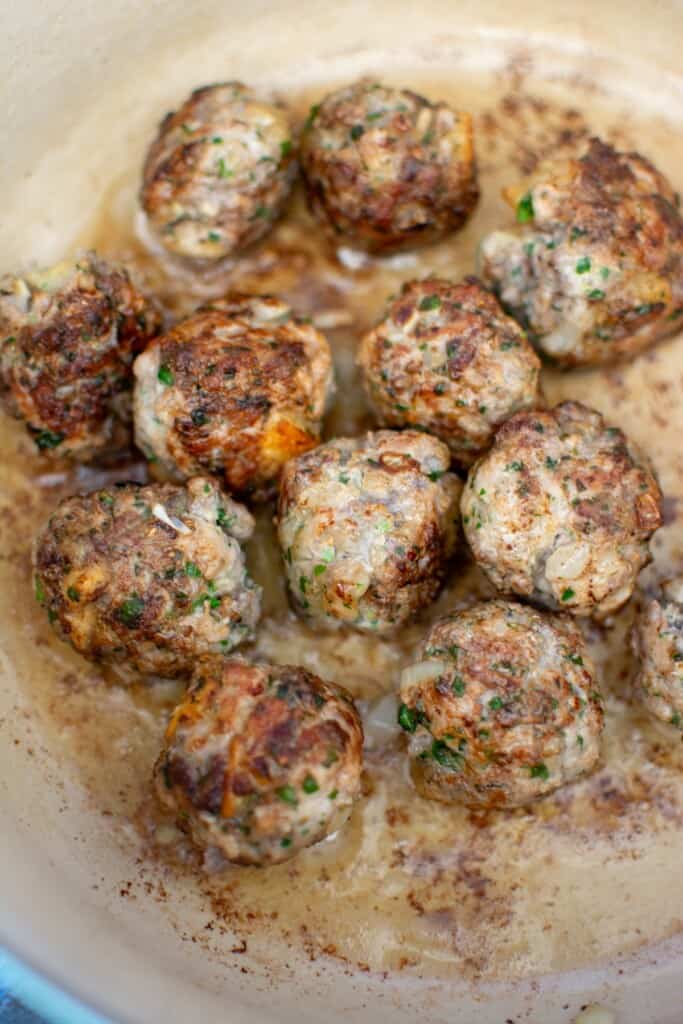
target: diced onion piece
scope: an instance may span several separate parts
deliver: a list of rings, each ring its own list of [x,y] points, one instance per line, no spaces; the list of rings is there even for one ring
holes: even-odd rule
[[[187,534],[191,533],[190,528],[180,520],[175,517],[170,516],[164,506],[157,502],[152,508],[153,515],[162,522],[173,529],[177,532],[183,534]]]
[[[442,660],[433,659],[429,659],[410,666],[404,669],[401,674],[401,687],[410,687],[435,678],[448,672],[453,669],[453,664]]]

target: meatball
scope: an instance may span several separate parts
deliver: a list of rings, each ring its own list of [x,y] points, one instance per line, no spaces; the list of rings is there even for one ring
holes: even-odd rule
[[[458,462],[468,465],[489,446],[496,427],[516,411],[534,407],[538,400],[539,361],[521,328],[502,311],[495,297],[472,276],[459,285],[433,278],[405,283],[399,297],[391,301],[384,319],[362,341],[357,355],[369,401],[383,425],[420,427],[445,440]]]
[[[465,535],[480,566],[498,589],[530,598],[549,607],[601,618],[621,607],[631,596],[639,570],[650,561],[648,539],[661,524],[660,489],[647,463],[618,428],[606,426],[600,414],[578,403],[564,402],[550,411],[518,412],[499,429],[491,450],[471,470],[461,503]]]
[[[245,508],[232,500],[207,478],[194,478],[186,486],[121,484],[98,492],[70,497],[61,502],[35,546],[36,598],[44,606],[55,629],[81,654],[92,661],[127,662],[140,672],[170,677],[189,672],[199,655],[232,651],[237,645],[250,638],[260,613],[260,589],[250,580],[240,544],[251,536],[254,521]]]
[[[264,498],[270,491],[285,461],[315,446],[319,439],[322,419],[333,385],[331,353],[326,338],[311,325],[293,316],[289,307],[277,298],[234,296],[197,312],[152,344],[135,362],[135,427],[137,444],[162,472],[174,479],[183,479],[203,471],[223,475],[230,491]]]
[[[661,596],[647,601],[636,622],[633,633],[633,648],[639,660],[639,669],[635,684],[636,693],[649,712],[658,719],[683,731],[683,576],[663,584]]]
[[[75,262],[65,261],[49,269],[0,280],[0,385],[9,413],[24,421],[37,447],[43,454],[86,461],[103,452],[112,442],[117,420],[129,418],[130,406],[128,393],[132,384],[131,365],[134,357],[161,328],[158,312],[133,285],[125,269],[102,261],[92,252]]]
[[[462,226],[478,200],[471,117],[442,103],[434,104],[412,91],[388,88],[367,78],[331,94],[312,108],[301,141],[301,162],[311,210],[335,241],[377,252],[409,248],[438,239]]]
[[[528,184],[506,194],[516,209],[518,227],[491,233],[481,244],[481,266],[484,279],[497,289],[505,306],[532,331],[542,351],[562,366],[597,365],[634,355],[655,341],[683,327],[683,225],[677,197],[668,181],[644,158],[636,153],[621,153],[594,137],[582,157],[553,161],[541,166]]]
[[[177,111],[168,114],[160,124],[158,135],[146,155],[140,199],[150,223],[167,251],[182,257],[207,262],[234,255],[265,235],[282,211],[296,173],[291,127],[284,108],[261,100],[253,91],[236,81],[196,89]]]
[[[590,771],[599,758],[603,713],[594,671],[579,627],[567,616],[552,616],[512,602],[493,600],[443,618],[433,625],[420,651],[420,661],[402,672],[399,723],[407,733],[414,779],[422,795],[439,800],[485,807],[513,807],[527,804]]]
[[[457,539],[457,504],[462,489],[458,478],[448,472],[450,457],[447,447],[435,438],[413,431],[382,431],[351,439],[336,439],[286,464],[281,483],[277,528],[290,592],[296,610],[315,620],[386,633],[410,619],[437,595]]]
[[[299,666],[251,665],[239,660],[210,658],[200,661],[186,697],[173,714],[166,733],[166,745],[155,766],[155,787],[162,803],[176,813],[198,846],[218,848],[230,862],[265,865],[283,861],[338,830],[347,820],[360,793],[363,737],[362,722],[349,694],[340,687],[325,682]]]

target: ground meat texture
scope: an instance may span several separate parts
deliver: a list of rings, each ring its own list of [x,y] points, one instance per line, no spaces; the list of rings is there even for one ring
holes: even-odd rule
[[[164,747],[153,772],[159,800],[178,815],[179,822],[200,848],[218,848],[229,861],[245,864],[266,865],[284,861],[344,826],[360,793],[363,735],[361,720],[350,695],[340,687],[325,682],[298,666],[250,665],[238,660],[214,658],[200,662],[188,693],[171,717]]]
[[[524,596],[549,607],[601,618],[617,609],[631,597],[639,570],[650,560],[648,540],[661,523],[661,493],[646,461],[619,429],[607,426],[600,414],[578,403],[566,402],[549,411],[517,413],[500,428],[490,451],[471,469],[461,504],[465,533],[476,560],[498,589]]]
[[[495,297],[473,277],[458,285],[434,278],[406,283],[399,296],[390,302],[384,319],[361,342],[358,359],[370,403],[383,426],[419,426],[444,440],[459,463],[468,465],[489,446],[496,427],[516,411],[534,407],[538,401],[539,361],[521,328],[502,311]]]
[[[302,136],[301,151],[302,167],[311,210],[335,242],[378,252],[414,247],[438,239],[462,226],[478,200],[471,115],[457,112],[444,103],[433,103],[411,91],[388,88],[367,78],[331,94],[312,108]]]
[[[131,365],[134,357],[160,329],[160,317],[154,306],[136,289],[124,268],[104,262],[91,253],[74,262],[66,261],[48,269],[0,280],[0,386],[6,407],[13,416],[24,421],[38,449],[46,455],[87,461],[103,453],[115,440],[117,423],[130,418],[129,392],[132,385]]]
[[[319,440],[322,418],[333,387],[331,352],[325,337],[311,325],[294,317],[289,307],[277,298],[234,296],[199,311],[148,347],[136,361],[135,416],[136,443],[153,462],[152,469],[178,480],[206,471],[223,476],[231,492],[260,498],[268,495],[285,461],[315,446]]]
[[[176,112],[170,113],[162,120],[157,136],[146,156],[140,200],[150,223],[167,250],[182,257],[207,262],[233,256],[265,235],[282,211],[297,171],[289,116],[281,106],[266,102],[237,81],[198,88]]]
[[[448,472],[450,457],[447,447],[435,438],[413,431],[381,431],[352,439],[336,439],[287,464],[281,482],[277,529],[290,591],[295,610],[312,619],[338,625],[342,623],[358,629],[386,633],[412,618],[437,595],[457,540],[457,505],[462,488],[458,478]]]
[[[678,198],[668,181],[647,160],[636,153],[620,153],[594,137],[582,157],[558,160],[542,165],[528,183],[505,193],[516,209],[517,227],[493,232],[482,242],[480,263],[483,276],[498,291],[505,306],[533,332],[542,351],[562,366],[597,365],[628,357],[683,327],[683,222]]]
[[[647,601],[636,621],[633,632],[633,649],[639,660],[639,667],[635,682],[636,694],[648,711],[656,718],[671,725],[683,733],[683,576],[663,584],[661,595]]]
[[[113,488],[63,499],[37,542],[35,554],[35,592],[56,630],[80,653],[92,661],[128,663],[141,673],[171,676],[189,673],[199,655],[232,651],[240,643],[251,638],[260,612],[260,590],[248,576],[241,544],[251,536],[254,521],[246,509],[229,498],[211,479],[195,478],[185,486],[121,484]]]
[[[406,732],[414,779],[421,794],[429,798],[489,808],[523,806],[592,770],[599,758],[603,711],[594,671],[579,627],[567,616],[554,616],[511,602],[495,599],[438,620],[427,635],[417,663],[403,670],[400,693],[399,723]]]

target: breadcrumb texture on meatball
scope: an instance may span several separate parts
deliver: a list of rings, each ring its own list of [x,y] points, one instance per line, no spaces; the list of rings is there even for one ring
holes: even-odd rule
[[[539,360],[518,323],[504,314],[496,298],[473,276],[458,284],[435,278],[405,283],[399,296],[390,302],[384,318],[360,343],[358,359],[370,405],[384,426],[419,426],[444,440],[459,463],[469,464],[488,447],[497,426],[516,411],[534,407],[538,401]]]
[[[184,258],[209,262],[232,256],[264,236],[282,211],[297,171],[289,116],[282,106],[267,102],[241,83],[231,82],[207,86],[196,90],[177,111],[167,114],[146,156],[140,198],[150,223],[167,250]]]
[[[590,771],[599,759],[603,712],[594,670],[578,625],[567,616],[554,616],[511,602],[497,600],[476,605],[440,620],[431,628],[420,651],[420,661],[402,672],[399,722],[406,731],[415,782],[424,797],[485,807],[514,807],[527,804]]]
[[[412,431],[380,431],[358,438],[333,440],[287,464],[281,482],[277,528],[291,597],[297,611],[315,620],[384,633],[411,619],[436,596],[444,579],[448,561],[455,548],[458,534],[458,501],[463,487],[456,476],[448,472],[451,454],[443,443],[425,434]]]
[[[85,462],[104,452],[112,442],[117,421],[129,419],[133,358],[161,328],[159,312],[134,286],[125,268],[101,260],[92,252],[75,261],[65,261],[50,268],[0,280],[0,385],[7,410],[23,421],[41,453]]]
[[[636,621],[633,633],[633,649],[640,662],[635,683],[635,691],[645,707],[655,718],[671,725],[683,733],[683,576],[663,583],[661,595],[647,601]]]
[[[581,157],[544,163],[527,184],[505,193],[516,209],[518,227],[493,232],[483,240],[480,253],[481,274],[498,292],[504,305],[532,331],[542,351],[562,366],[598,365],[633,356],[654,342],[683,328],[683,223],[677,195],[666,178],[638,153],[622,153],[594,137]]]
[[[167,730],[166,743],[154,769],[156,790],[162,803],[176,813],[198,847],[219,849],[228,860],[243,864],[267,865],[283,861],[338,830],[347,820],[360,793],[363,735],[361,720],[350,696],[341,688],[325,682],[298,666],[250,665],[239,660],[205,659],[198,667],[184,701],[174,711]]]
[[[409,248],[438,239],[462,226],[479,198],[470,114],[455,111],[445,103],[434,103],[411,91],[386,87],[368,78],[330,94],[312,108],[301,139],[301,162],[310,206],[316,217],[336,242],[378,252]]]
[[[600,414],[576,402],[565,402],[550,410],[517,413],[500,428],[491,449],[471,470],[461,503],[465,534],[475,558],[496,587],[578,615],[603,617],[622,606],[631,597],[639,570],[650,561],[648,540],[661,523],[661,491],[646,461],[618,428],[607,426]]]
[[[94,493],[69,497],[61,502],[35,546],[35,594],[58,633],[86,658],[97,661],[126,663],[142,673],[175,676],[191,671],[198,655],[231,651],[240,643],[251,638],[260,613],[260,589],[249,578],[241,545],[253,534],[253,519],[246,509],[227,496],[209,478],[194,478],[186,486],[121,484]]]
[[[284,462],[318,444],[323,415],[333,389],[332,355],[326,338],[310,324],[295,317],[287,304],[276,298],[235,295],[202,309],[150,345],[133,367],[136,379],[134,403],[136,442],[155,468],[173,479],[182,479],[206,471],[223,476],[231,492],[261,498],[270,494]]]

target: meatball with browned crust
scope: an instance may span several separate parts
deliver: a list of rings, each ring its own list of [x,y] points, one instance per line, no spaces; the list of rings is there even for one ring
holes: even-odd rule
[[[125,268],[105,262],[91,252],[75,262],[66,261],[44,270],[0,280],[0,384],[8,411],[24,421],[37,447],[43,454],[86,461],[104,452],[116,438],[116,425],[130,418],[131,365],[135,355],[160,330],[160,317],[155,307],[135,288]]]
[[[154,769],[155,786],[161,802],[177,814],[182,828],[188,829],[194,842],[201,848],[217,848],[230,861],[245,864],[266,865],[284,861],[338,830],[347,820],[360,793],[363,735],[361,720],[349,693],[297,666],[249,665],[239,660],[212,658],[199,663],[186,697],[173,713],[166,734],[166,744]]]
[[[310,324],[296,318],[287,304],[276,298],[236,296],[203,308],[153,343],[135,363],[135,419],[136,443],[159,470],[177,480],[205,471],[223,476],[231,492],[260,498],[268,495],[286,461],[318,444],[322,419],[333,385],[331,353],[326,338]]]
[[[312,619],[332,625],[346,624],[358,629],[386,633],[406,622],[432,601],[440,589],[457,537],[457,504],[463,485],[448,471],[450,456],[447,447],[435,438],[413,431],[381,431],[352,439],[336,439],[288,463],[282,476],[278,514],[278,535],[292,600],[297,610]]]
[[[601,618],[622,606],[631,597],[639,570],[650,561],[648,540],[661,523],[661,491],[645,459],[629,442],[621,430],[606,425],[600,414],[578,403],[564,402],[551,410],[517,413],[500,428],[491,449],[471,470],[461,503],[465,534],[478,563],[498,589],[530,598],[549,607]]]
[[[517,210],[518,227],[490,233],[481,246],[481,268],[484,279],[496,289],[505,305],[533,332],[542,351],[561,366],[598,365],[631,356],[683,326],[683,223],[678,198],[667,179],[638,153],[621,153],[594,137],[581,157],[551,161],[540,166],[528,183],[505,193]]]
[[[603,712],[593,666],[578,626],[567,616],[552,616],[512,602],[497,600],[476,605],[438,621],[426,637],[417,662],[402,673],[399,723],[409,736],[409,750],[415,782],[424,797],[482,807],[514,807],[527,804],[590,771],[599,759]]]
[[[647,600],[636,621],[633,632],[633,649],[639,660],[638,673],[635,682],[635,692],[645,708],[657,719],[683,731],[683,576],[661,584],[661,593],[656,597]]]
[[[199,655],[232,651],[240,643],[251,638],[260,613],[260,590],[249,577],[241,544],[251,536],[254,521],[246,509],[222,492],[213,480],[196,477],[185,486],[121,484],[92,493],[65,498],[59,505],[35,546],[35,584],[37,600],[46,608],[51,624],[78,652],[93,661],[128,663],[141,673],[176,676],[190,671]]]
[[[421,245],[438,239],[461,227],[479,198],[470,115],[456,111],[444,103],[434,103],[411,91],[386,87],[368,78],[332,93],[312,108],[302,136],[301,151],[302,170],[312,211],[334,241],[378,253]]]
[[[282,211],[296,173],[291,127],[286,112],[280,105],[266,102],[238,81],[206,86],[195,91],[177,111],[168,114],[160,124],[158,135],[149,150],[144,166],[141,202],[154,231],[168,252],[196,261],[209,262],[232,256],[265,235]]]
[[[384,426],[419,426],[444,440],[459,463],[468,465],[489,446],[496,427],[516,411],[534,407],[538,401],[539,361],[520,326],[504,314],[495,297],[472,276],[459,285],[435,278],[405,283],[399,296],[391,301],[384,318],[361,342],[358,358],[370,404]]]

